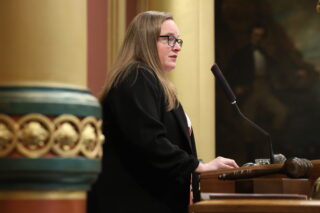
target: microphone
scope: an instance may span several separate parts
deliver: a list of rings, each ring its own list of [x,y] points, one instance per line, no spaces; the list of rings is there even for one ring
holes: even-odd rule
[[[218,66],[219,65],[214,64],[211,69],[211,70],[217,79],[218,80],[218,84],[221,86],[227,97],[232,105],[235,104],[236,104],[236,97],[228,83]]]
[[[270,134],[263,129],[248,118],[242,113],[237,104],[236,97],[227,81],[221,71],[217,64],[214,64],[211,68],[212,73],[213,73],[217,80],[219,85],[221,86],[224,92],[229,100],[231,104],[236,110],[237,114],[245,120],[253,127],[266,136],[269,144],[270,158],[270,163],[273,164],[275,163],[275,159],[273,149],[272,142]]]

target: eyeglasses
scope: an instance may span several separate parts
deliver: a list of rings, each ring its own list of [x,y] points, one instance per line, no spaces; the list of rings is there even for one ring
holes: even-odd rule
[[[181,48],[182,47],[183,41],[182,39],[178,39],[176,38],[172,35],[160,35],[159,37],[163,38],[167,38],[168,45],[172,47],[174,47],[176,44],[177,42]]]

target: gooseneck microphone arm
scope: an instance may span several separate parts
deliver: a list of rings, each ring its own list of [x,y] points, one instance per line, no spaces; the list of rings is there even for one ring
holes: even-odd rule
[[[237,104],[236,97],[233,92],[232,90],[218,66],[219,65],[214,64],[211,68],[211,70],[214,75],[217,79],[218,84],[221,86],[230,102],[232,106],[234,106],[238,115],[248,122],[249,124],[260,132],[264,135],[267,136],[268,141],[270,150],[270,163],[272,164],[275,162],[273,149],[272,142],[270,134],[263,129],[248,118],[243,114]]]
[[[238,106],[236,102],[233,104],[232,104],[235,108],[238,114],[239,115],[245,120],[253,127],[260,131],[260,132],[266,136],[269,144],[270,154],[270,163],[273,164],[275,162],[273,148],[270,134],[263,129],[248,118],[242,113]]]

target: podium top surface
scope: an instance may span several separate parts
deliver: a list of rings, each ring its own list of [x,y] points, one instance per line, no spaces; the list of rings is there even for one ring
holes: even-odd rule
[[[201,179],[217,179],[219,175],[226,173],[230,173],[235,171],[248,170],[257,170],[276,169],[280,168],[284,165],[282,164],[270,164],[266,165],[257,166],[245,167],[241,167],[234,169],[227,169],[205,172],[200,175]],[[309,179],[315,180],[316,179],[319,177],[320,177],[320,160],[311,160],[313,167],[311,171]],[[286,175],[284,174],[278,174],[280,173],[276,174],[268,175],[268,177],[286,177]]]

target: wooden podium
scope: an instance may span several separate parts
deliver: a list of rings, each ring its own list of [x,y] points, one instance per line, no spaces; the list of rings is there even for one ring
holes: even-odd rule
[[[200,184],[203,201],[190,205],[190,213],[203,213],[242,212],[261,213],[272,212],[274,213],[297,212],[301,213],[316,212],[320,213],[320,200],[309,200],[312,193],[312,188],[315,182],[320,175],[320,160],[312,160],[313,167],[308,178],[300,178],[296,179],[290,178],[285,174],[281,173],[277,173],[253,178],[229,180],[222,180],[218,178],[221,174],[244,170],[256,170],[277,169],[282,167],[282,164],[277,164],[249,167],[244,167],[236,169],[223,170],[204,173],[200,175]]]
[[[233,200],[212,200],[202,201],[198,203],[191,205],[189,209],[191,213],[320,213],[320,201],[308,200],[281,200],[267,199],[263,200],[241,199],[235,199]]]
[[[280,173],[272,174],[254,178],[233,180],[221,180],[217,177],[224,173],[229,173],[235,170],[259,170],[274,169],[282,167],[282,164],[275,164],[259,166],[249,167],[243,167],[236,169],[223,170],[208,172],[201,174],[200,178],[200,182],[201,192],[220,193],[288,193],[305,194],[309,194],[313,184],[320,175],[320,160],[312,160],[313,167],[309,177],[302,179],[295,179],[289,178],[286,174]],[[249,187],[245,187],[246,184]]]

